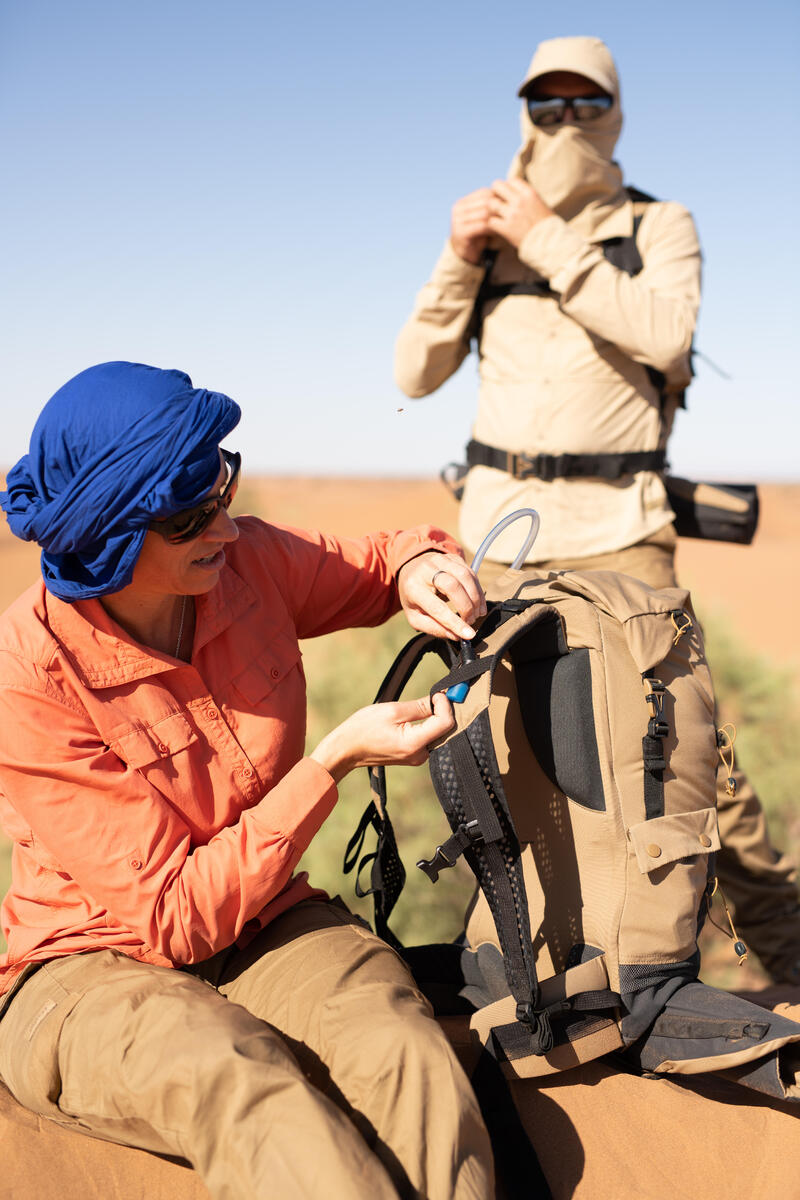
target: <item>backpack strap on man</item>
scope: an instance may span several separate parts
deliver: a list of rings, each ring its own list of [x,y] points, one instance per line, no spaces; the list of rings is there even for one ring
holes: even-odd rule
[[[544,279],[499,284],[491,282],[491,274],[498,256],[497,249],[485,249],[480,262],[484,273],[477,295],[469,327],[479,349],[481,340],[484,308],[491,301],[519,295],[549,297],[557,297],[556,293]],[[633,226],[631,235],[608,238],[599,243],[605,257],[612,265],[633,277],[640,273],[644,265],[637,244],[637,238],[643,215],[648,205],[657,201],[655,197],[628,184],[625,189],[633,205]],[[654,367],[644,364],[647,374],[663,405],[666,397],[666,375]],[[680,407],[685,407],[685,391],[674,395]],[[620,476],[604,476],[616,479]]]

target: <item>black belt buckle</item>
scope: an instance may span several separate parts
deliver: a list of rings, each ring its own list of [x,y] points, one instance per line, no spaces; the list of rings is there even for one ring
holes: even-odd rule
[[[554,477],[552,471],[553,457],[548,455],[530,455],[521,453],[514,456],[513,469],[512,474],[517,478],[522,480],[533,477],[546,481],[551,481]]]

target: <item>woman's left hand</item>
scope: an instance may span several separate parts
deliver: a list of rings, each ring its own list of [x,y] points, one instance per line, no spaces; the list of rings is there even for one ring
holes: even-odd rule
[[[400,601],[409,624],[417,630],[453,640],[474,638],[475,631],[471,623],[486,615],[486,600],[477,576],[461,558],[453,554],[426,552],[407,562],[398,573],[397,584]]]

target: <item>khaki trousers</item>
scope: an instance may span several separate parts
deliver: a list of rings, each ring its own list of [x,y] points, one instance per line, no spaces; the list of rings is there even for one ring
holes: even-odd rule
[[[219,1200],[387,1200],[398,1196],[486,1200],[494,1195],[491,1149],[474,1095],[450,1047],[398,955],[338,904],[306,900],[272,923],[244,952],[232,949],[193,970],[175,970],[138,963],[111,949],[49,961],[28,978],[11,1000],[0,1023],[0,1077],[21,1104],[62,1124],[101,1138],[187,1159]]]
[[[737,925],[737,930],[774,980],[800,983],[800,907],[797,889],[797,869],[787,855],[779,853],[770,843],[765,814],[757,795],[745,774],[737,765],[732,772],[737,784],[735,797],[731,798],[725,790],[726,773],[718,771],[717,801],[719,826],[722,847],[717,856],[717,874]],[[676,537],[672,527],[643,542],[614,553],[572,560],[551,560],[536,564],[536,570],[609,570],[633,576],[656,588],[679,586],[675,576],[674,559]],[[486,588],[507,569],[507,565],[484,561],[479,575]]]

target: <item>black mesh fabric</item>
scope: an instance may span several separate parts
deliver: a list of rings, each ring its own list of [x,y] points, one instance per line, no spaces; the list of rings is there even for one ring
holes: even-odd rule
[[[470,845],[464,852],[488,903],[502,948],[509,990],[518,1003],[536,1006],[537,987],[526,896],[520,861],[520,848],[500,783],[487,710],[482,710],[467,729],[432,751],[430,759],[431,777],[453,830],[478,813],[482,829],[491,826],[494,835],[491,841]],[[458,771],[457,758],[463,758],[467,746],[478,772]],[[491,817],[481,814],[488,804]]]

